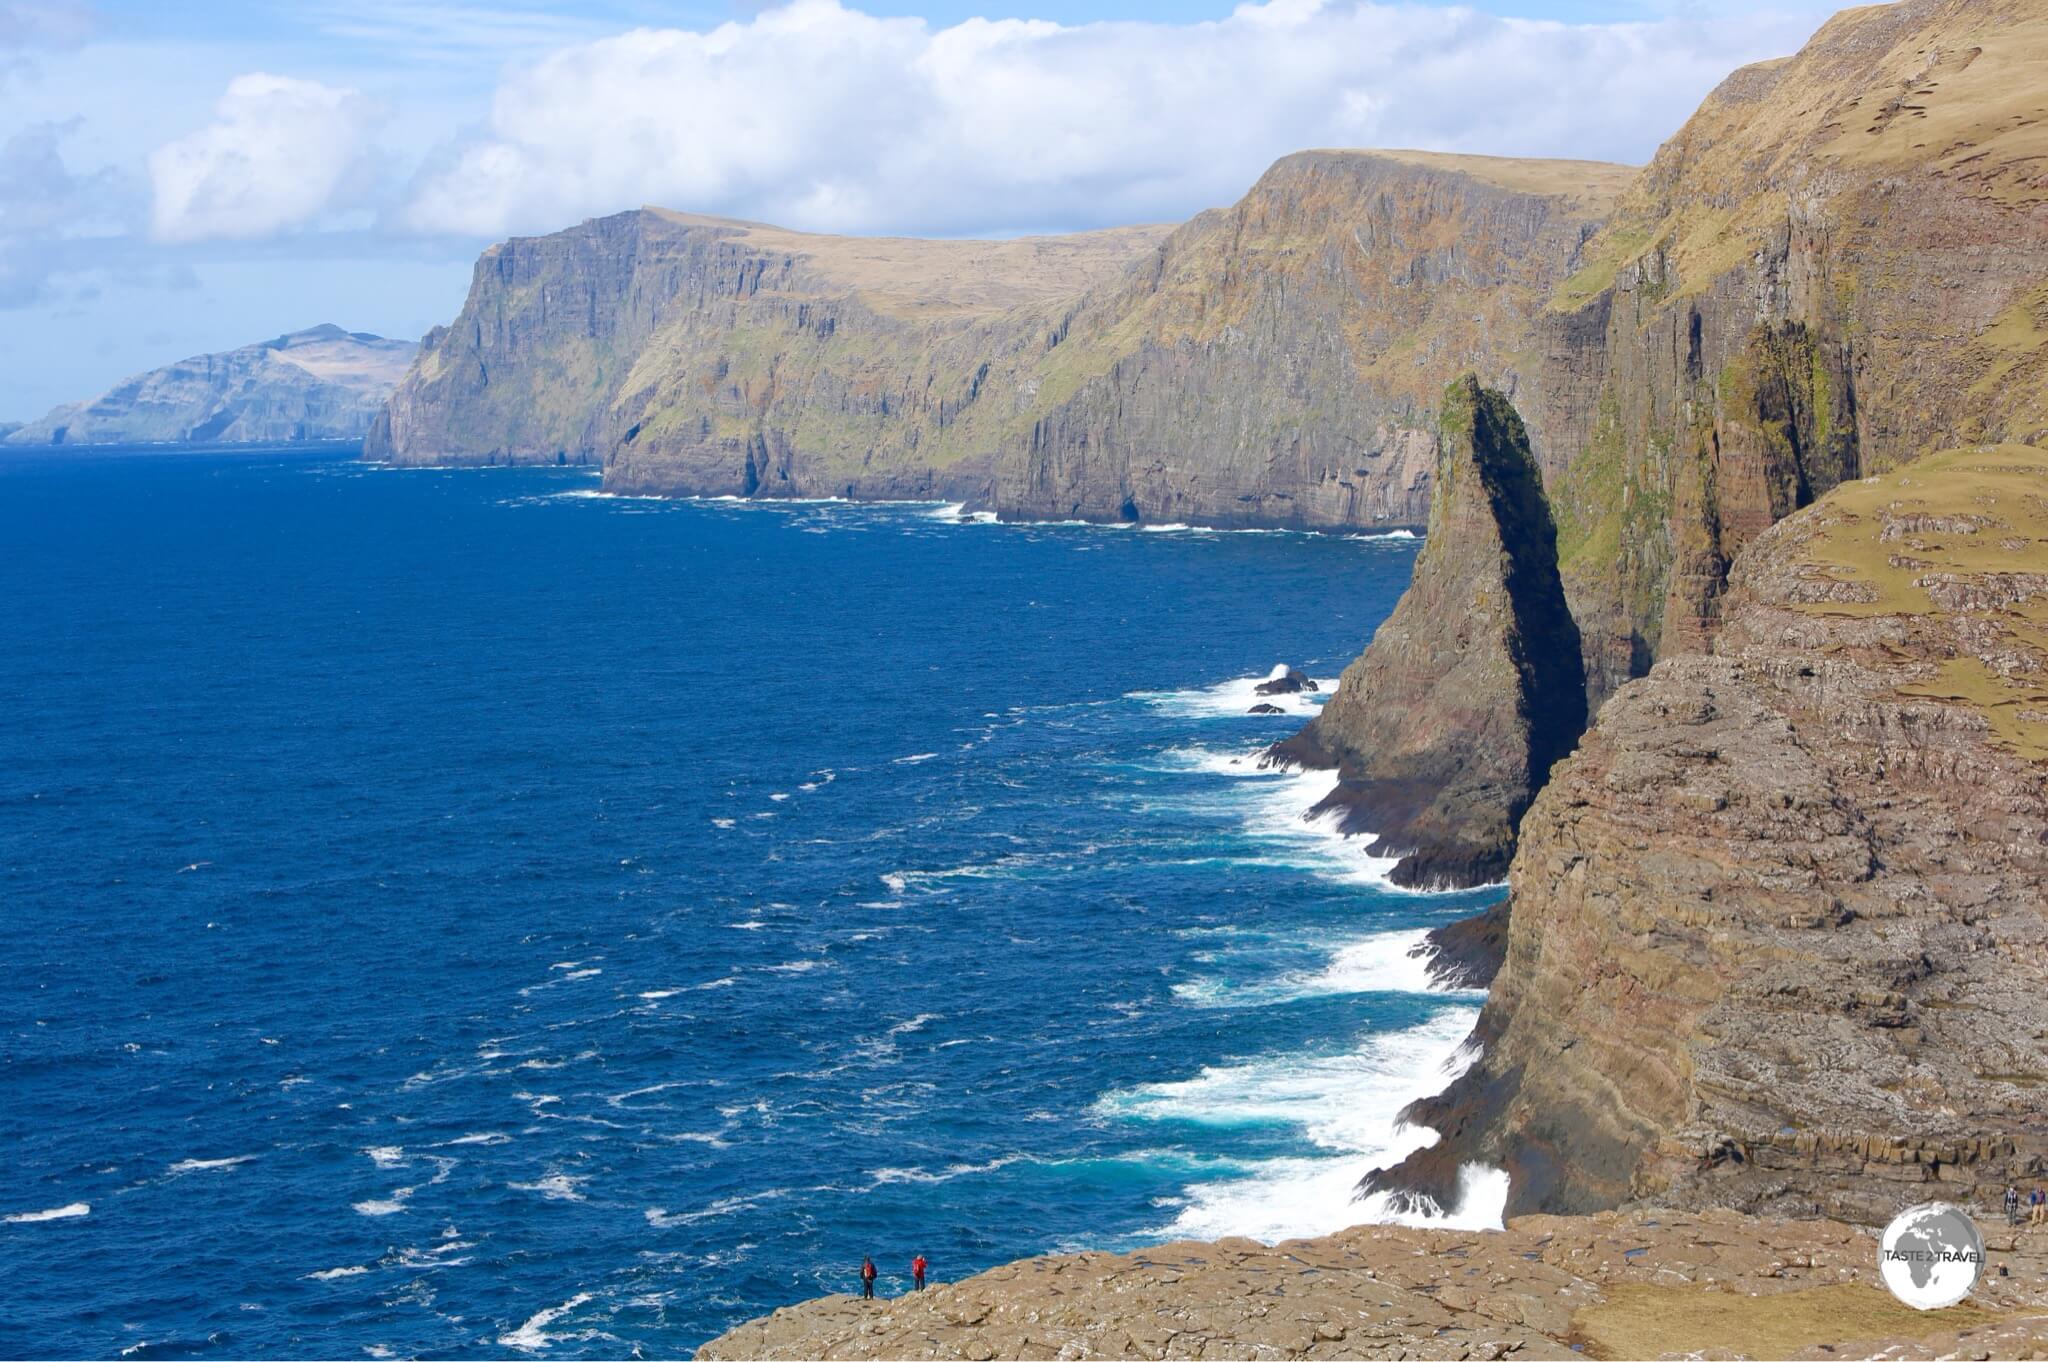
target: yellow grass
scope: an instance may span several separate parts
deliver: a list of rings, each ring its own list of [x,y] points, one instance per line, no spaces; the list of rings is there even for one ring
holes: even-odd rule
[[[1605,1302],[1579,1310],[1572,1319],[1573,1335],[1595,1359],[1646,1359],[1698,1356],[1704,1347],[1719,1357],[1780,1358],[1809,1346],[1898,1338],[1921,1338],[1983,1324],[1989,1319],[1985,1311],[1966,1304],[1935,1311],[1917,1311],[1873,1285],[1843,1284],[1758,1296],[1691,1286],[1622,1285],[1607,1290]]]

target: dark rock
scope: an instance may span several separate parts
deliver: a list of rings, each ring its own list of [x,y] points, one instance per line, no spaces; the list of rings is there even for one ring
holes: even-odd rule
[[[1401,857],[1392,878],[1413,887],[1462,887],[1500,880],[1513,853],[1516,827],[1533,796],[1585,727],[1585,697],[1578,636],[1565,604],[1555,560],[1555,533],[1525,432],[1511,405],[1468,374],[1452,383],[1444,395],[1429,532],[1408,590],[1321,712],[1302,732],[1270,749],[1268,763],[1339,770],[1340,783],[1319,809],[1341,809],[1345,830],[1373,837],[1376,853]]]
[[[1287,713],[1282,708],[1268,703],[1261,703],[1253,706],[1246,712],[1251,715],[1281,715]]]
[[[1483,912],[1431,930],[1417,952],[1429,954],[1429,974],[1440,986],[1464,989],[1489,989],[1505,958],[1510,918],[1508,901],[1504,899]]]
[[[1290,666],[1280,674],[1259,683],[1254,687],[1255,694],[1263,696],[1309,692],[1314,692],[1318,689],[1315,682],[1298,669]]]

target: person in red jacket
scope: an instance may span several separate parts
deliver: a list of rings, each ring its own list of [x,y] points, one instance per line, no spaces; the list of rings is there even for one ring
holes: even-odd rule
[[[873,1299],[875,1294],[875,1281],[878,1274],[876,1266],[873,1262],[871,1257],[864,1257],[860,1273],[863,1299]]]
[[[928,1264],[925,1257],[920,1252],[913,1259],[911,1264],[914,1290],[922,1291],[926,1284],[926,1275]]]

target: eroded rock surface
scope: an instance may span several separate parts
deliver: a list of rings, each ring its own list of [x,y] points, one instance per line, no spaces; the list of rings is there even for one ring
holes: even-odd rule
[[[919,1294],[870,1302],[838,1295],[779,1310],[706,1343],[699,1358],[1481,1358],[1664,1357],[2048,1356],[2048,1231],[1989,1234],[1987,1274],[1968,1306],[1923,1315],[1893,1301],[1878,1282],[1875,1238],[1841,1223],[1756,1220],[1720,1210],[1699,1214],[1645,1211],[1580,1218],[1532,1216],[1487,1234],[1374,1225],[1268,1247],[1247,1239],[1170,1243],[1128,1254],[1091,1253],[1028,1259]]]
[[[1511,404],[1469,374],[1452,383],[1444,395],[1428,536],[1408,589],[1361,657],[1347,667],[1332,698],[1302,732],[1271,749],[1269,762],[1338,769],[1340,781],[1316,812],[1341,808],[1347,830],[1372,836],[1375,853],[1402,857],[1392,876],[1404,885],[1465,887],[1501,879],[1513,853],[1516,828],[1535,793],[1585,727],[1585,694],[1577,633],[1567,609],[1556,563],[1554,528],[1525,431]]]
[[[1704,649],[1720,616],[1731,563],[1766,527],[1840,483],[1964,441],[2048,439],[2048,182],[2039,171],[2048,150],[2048,13],[2030,0],[1907,0],[1841,11],[1797,54],[1734,72],[1660,150],[1586,252],[1586,265],[1556,292],[1540,328],[1532,379],[1516,398],[1536,437],[1558,513],[1564,577],[1582,633],[1594,703],[1662,657]]]
[[[2033,579],[2048,558],[2048,451],[1999,445],[1954,451],[1849,485],[1758,537],[1735,567],[1715,654],[1673,657],[1618,692],[1529,812],[1512,875],[1508,955],[1478,1025],[1484,1057],[1445,1093],[1413,1110],[1446,1137],[1376,1182],[1446,1199],[1462,1163],[1477,1160],[1511,1172],[1510,1212],[1590,1210],[1636,1200],[1881,1222],[1900,1206],[1932,1197],[1986,1201],[2010,1178],[2038,1181],[2048,1170],[2048,595]]]

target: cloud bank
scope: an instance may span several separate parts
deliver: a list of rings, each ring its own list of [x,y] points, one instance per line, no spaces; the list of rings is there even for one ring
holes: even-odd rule
[[[263,238],[365,202],[377,180],[370,139],[378,118],[374,104],[354,90],[302,79],[256,73],[234,78],[217,105],[212,123],[155,150],[148,159],[152,191],[151,231],[158,241]]]
[[[1347,0],[1280,0],[1243,6],[1221,21],[1184,24],[973,21],[935,30],[919,19],[876,18],[828,0],[802,0],[703,32],[647,28],[565,48],[510,74],[496,90],[485,129],[432,155],[388,216],[402,230],[486,237],[543,229],[649,202],[821,230],[960,234],[1176,219],[1235,198],[1278,155],[1311,146],[1413,146],[1442,150],[1643,160],[1733,66],[1795,49],[1813,28],[1819,10],[1582,26],[1502,18],[1470,10]]]

